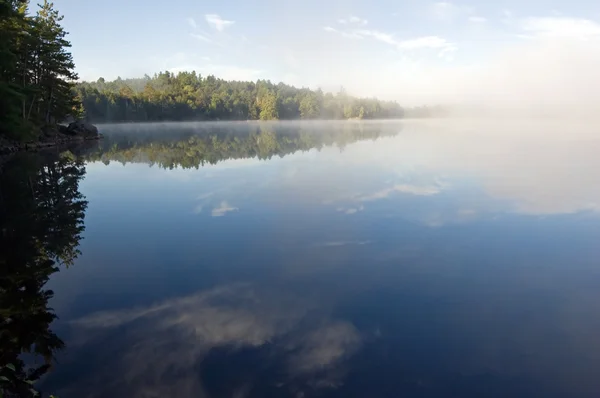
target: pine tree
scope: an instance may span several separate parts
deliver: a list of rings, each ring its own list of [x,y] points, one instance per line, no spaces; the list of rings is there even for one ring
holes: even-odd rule
[[[28,12],[29,0],[0,0],[0,134],[15,138],[30,139],[35,137],[40,127],[63,120],[67,115],[77,113],[81,108],[77,101],[73,88],[76,77],[73,60],[69,52],[70,44],[65,38],[67,34],[60,24],[63,18],[54,8],[52,3],[45,0],[37,14],[31,17]]]
[[[4,134],[13,135],[21,129],[22,119],[19,114],[19,104],[23,97],[16,78],[18,74],[18,38],[26,32],[24,29],[26,21],[19,9],[22,5],[21,2],[13,0],[0,0],[0,134]]]
[[[40,97],[38,104],[38,120],[47,124],[51,124],[61,120],[71,113],[77,105],[72,89],[77,76],[74,70],[75,65],[71,54],[68,50],[72,45],[65,38],[67,34],[60,24],[63,18],[54,8],[54,4],[45,0],[35,19],[36,27],[39,32],[39,49],[37,82],[39,87]]]

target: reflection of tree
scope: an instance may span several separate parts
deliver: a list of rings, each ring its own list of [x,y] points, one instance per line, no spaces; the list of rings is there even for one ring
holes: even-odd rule
[[[79,253],[77,249],[84,228],[83,221],[87,202],[78,190],[78,185],[85,173],[84,164],[67,152],[58,158],[50,159],[32,155],[18,156],[4,165],[4,170],[0,175],[0,266],[2,270],[0,277],[0,396],[30,396],[34,394],[31,384],[49,370],[55,351],[62,348],[64,344],[49,328],[56,316],[48,304],[54,292],[43,288],[52,273],[59,271],[58,265],[70,266]],[[30,352],[31,361],[25,362],[21,356]]]
[[[380,137],[393,135],[398,132],[398,126],[379,124],[365,126],[357,123],[346,124],[294,125],[284,126],[273,124],[260,125],[252,124],[230,127],[222,127],[211,125],[205,127],[166,129],[157,131],[155,126],[146,126],[147,130],[134,131],[145,127],[132,128],[128,126],[114,131],[104,129],[105,138],[100,149],[88,156],[88,160],[99,160],[105,163],[115,161],[123,163],[140,162],[159,165],[164,168],[182,167],[187,168],[197,168],[207,164],[215,164],[222,160],[231,159],[250,158],[269,159],[274,156],[283,156],[297,152],[337,145],[340,149],[360,140],[373,140]]]

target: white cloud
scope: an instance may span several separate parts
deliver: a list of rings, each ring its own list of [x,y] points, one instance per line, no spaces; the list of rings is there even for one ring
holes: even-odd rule
[[[195,214],[199,214],[201,213],[203,209],[203,205],[199,204],[201,205],[197,205],[193,210],[194,215]]]
[[[220,17],[219,15],[215,14],[206,14],[205,17],[206,22],[218,31],[221,32],[226,28],[234,24],[235,22],[236,21],[226,20]]]
[[[583,40],[600,39],[600,24],[587,19],[562,17],[532,17],[523,19],[520,24],[521,29],[537,37],[556,38],[566,38]]]
[[[212,41],[207,37],[203,35],[194,33],[191,33],[190,36],[200,41],[207,42],[207,43],[211,43]]]
[[[448,48],[456,48],[456,46],[445,39],[441,38],[437,36],[427,36],[414,39],[403,41],[397,43],[397,47],[400,49],[407,49],[409,50],[425,48],[441,49]]]
[[[400,50],[438,49],[443,51],[443,53],[449,52],[457,50],[457,46],[453,43],[443,38],[436,36],[426,36],[413,39],[403,40],[398,40],[391,34],[375,30],[361,29],[353,30],[349,32],[342,32],[330,27],[326,27],[325,30],[332,32],[337,32],[347,37],[358,38],[370,37],[376,40],[393,46]]]
[[[453,3],[447,2],[437,2],[431,5],[430,10],[431,14],[433,18],[442,21],[446,21],[448,22],[454,20],[461,12],[461,8]]]
[[[188,20],[187,21],[190,26],[194,29],[198,28],[197,27],[196,21],[192,18],[191,17],[186,19]]]
[[[219,207],[213,208],[212,213],[211,213],[213,217],[219,217],[223,216],[229,212],[238,211],[239,209],[240,208],[230,206],[226,201],[222,201]]]
[[[501,22],[504,24],[509,25],[513,24],[513,20],[514,20],[512,11],[508,9],[503,9],[501,13],[502,15]]]
[[[343,37],[353,39],[361,39],[364,37],[359,34],[354,32],[342,31],[341,31],[330,26],[327,26],[323,28],[323,29],[328,32],[336,33],[342,36]]]
[[[471,16],[468,18],[469,22],[480,24],[482,23],[486,23],[487,22],[487,18],[479,16]]]
[[[385,43],[393,45],[397,45],[398,43],[393,37],[391,34],[389,34],[382,32],[374,30],[358,30],[354,31],[354,33],[359,35],[371,37],[379,41],[381,41]]]
[[[346,19],[340,19],[339,18],[338,23],[343,24],[350,24],[363,25],[363,26],[368,24],[368,20],[355,16],[350,16]]]

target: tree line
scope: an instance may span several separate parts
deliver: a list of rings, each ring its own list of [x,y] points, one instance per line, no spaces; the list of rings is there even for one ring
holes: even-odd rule
[[[203,76],[194,72],[171,73],[167,71],[137,79],[118,79],[108,82],[101,78],[94,82],[75,83],[78,78],[70,49],[71,45],[61,24],[63,18],[49,1],[44,0],[35,14],[30,13],[28,0],[0,0],[0,135],[23,140],[37,139],[42,131],[64,121],[68,117],[85,117],[92,122],[213,120],[373,119],[400,118],[407,116],[431,116],[428,108],[403,109],[397,102],[350,96],[342,89],[336,94],[305,88],[298,88],[282,83],[275,84],[267,80],[249,81],[227,81],[211,75]]]
[[[147,75],[138,79],[117,79],[113,81],[106,81],[102,77],[95,82],[83,82],[76,85],[75,90],[77,97],[82,103],[87,117],[93,122],[158,121],[205,120],[282,120],[305,119],[371,119],[402,118],[405,110],[396,102],[379,100],[374,98],[357,98],[349,95],[342,89],[337,94],[325,93],[319,89],[298,88],[282,83],[275,84],[267,80],[249,81],[227,81],[211,75],[203,76],[194,72],[180,72],[176,74],[167,71],[158,73],[151,77]]]
[[[269,159],[274,156],[282,157],[297,152],[336,146],[342,151],[349,144],[363,140],[372,140],[397,134],[400,127],[375,123],[371,126],[360,123],[341,124],[322,122],[315,122],[315,126],[302,124],[243,123],[237,125],[213,123],[191,125],[187,128],[179,126],[176,130],[168,126],[144,125],[124,126],[106,126],[104,139],[84,156],[87,161],[101,161],[108,165],[111,161],[123,163],[145,163],[167,169],[179,168],[198,168],[208,164],[215,164],[223,160],[248,158]]]
[[[40,128],[55,124],[69,115],[75,115],[81,110],[73,91],[74,83],[77,78],[71,53],[69,51],[70,43],[66,38],[67,33],[61,26],[62,17],[50,2],[44,0],[35,14],[29,13],[29,0],[0,0],[0,134],[17,139],[33,139],[40,135]]]

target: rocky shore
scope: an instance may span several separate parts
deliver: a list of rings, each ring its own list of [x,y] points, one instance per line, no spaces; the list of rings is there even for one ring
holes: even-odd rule
[[[27,142],[22,142],[8,139],[0,136],[0,154],[3,155],[21,151],[35,151],[48,148],[92,140],[97,140],[103,137],[98,131],[97,127],[89,123],[81,121],[76,121],[67,125],[58,125],[54,127],[42,129],[39,139]]]

